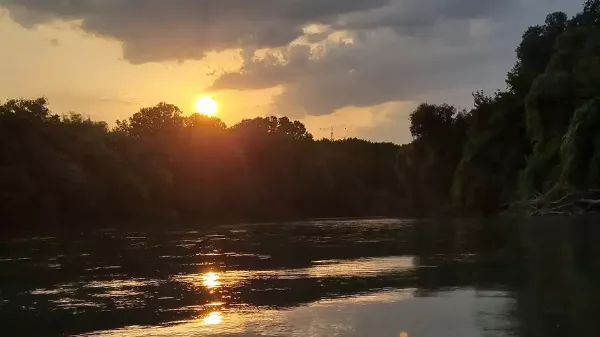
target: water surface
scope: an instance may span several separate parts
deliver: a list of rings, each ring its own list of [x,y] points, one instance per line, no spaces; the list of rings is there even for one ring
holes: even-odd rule
[[[600,336],[600,307],[598,303],[600,282],[600,229],[593,220],[552,218],[526,221],[508,219],[417,222],[397,219],[312,221],[308,222],[225,226],[204,230],[180,230],[158,229],[137,232],[109,229],[5,239],[0,246],[0,324],[6,336],[398,336],[402,333],[416,337],[450,336]]]

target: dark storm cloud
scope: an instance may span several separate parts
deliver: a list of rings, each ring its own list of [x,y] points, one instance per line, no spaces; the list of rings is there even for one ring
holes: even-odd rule
[[[284,90],[275,99],[273,112],[298,116],[305,114],[318,115],[329,114],[343,107],[367,107],[393,101],[431,101],[440,96],[446,97],[450,103],[458,104],[468,108],[471,101],[469,93],[482,88],[503,88],[503,78],[514,62],[514,50],[524,29],[543,20],[545,15],[553,10],[546,0],[523,0],[495,1],[461,0],[429,1],[395,0],[385,7],[344,15],[332,26],[356,32],[353,44],[328,44],[317,58],[304,46],[288,46],[278,56],[261,59],[246,57],[242,71],[223,74],[213,85],[214,90],[232,89],[243,90],[268,88],[279,84]],[[444,91],[461,92],[460,99],[445,96]],[[574,7],[570,0],[559,0]]]
[[[134,63],[154,61],[193,59],[201,58],[207,51],[249,47],[259,48],[284,46],[303,35],[303,27],[312,22],[330,26],[335,29],[354,30],[390,27],[400,32],[428,28],[439,19],[485,17],[509,9],[516,0],[305,0],[176,0],[172,1],[158,0],[0,0],[0,5],[8,9],[11,16],[14,20],[26,27],[58,20],[81,20],[83,31],[97,35],[116,39],[123,42],[125,58]],[[313,40],[324,37],[317,34],[309,37]]]
[[[275,100],[274,112],[297,116],[305,114],[324,115],[346,106],[367,107],[391,101],[408,100],[426,100],[428,93],[457,86],[470,86],[477,89],[480,82],[487,81],[491,70],[495,76],[504,72],[511,66],[507,62],[513,53],[512,42],[501,36],[491,36],[485,33],[493,23],[487,20],[478,21],[454,22],[432,28],[432,37],[402,37],[391,31],[371,32],[357,42],[349,44],[327,44],[323,52],[316,58],[307,46],[295,45],[282,49],[275,55],[262,58],[246,57],[242,71],[225,73],[214,82],[212,90],[232,89],[237,90],[263,89],[280,85],[285,89]]]
[[[216,80],[213,89],[260,89],[282,84],[284,91],[275,99],[276,111],[288,115],[298,116],[306,113],[314,115],[328,114],[345,106],[367,107],[390,101],[419,99],[430,92],[452,86],[458,83],[476,85],[482,78],[482,70],[505,54],[491,47],[479,49],[473,46],[422,46],[420,40],[395,42],[383,39],[379,41],[368,41],[366,47],[349,44],[335,47],[317,59],[301,58],[302,53],[307,53],[303,47],[290,47],[284,56],[290,59],[283,64],[261,59],[248,61],[241,73],[228,73]]]
[[[580,8],[583,0],[172,0],[0,0],[0,5],[8,9],[11,17],[25,27],[56,21],[80,20],[84,32],[121,41],[125,58],[133,63],[173,60],[200,59],[207,52],[241,47],[244,63],[241,71],[222,74],[214,83],[212,90],[251,90],[280,86],[283,90],[275,99],[272,112],[299,116],[303,114],[323,115],[348,106],[366,107],[393,101],[431,100],[429,95],[443,96],[446,88],[463,92],[476,90],[492,82],[500,88],[505,73],[514,62],[514,50],[524,29],[543,20],[544,15],[557,9],[574,11]],[[353,44],[324,42],[334,31],[343,31],[353,37]],[[320,43],[323,51],[315,55],[308,46],[289,44],[301,37],[308,43]],[[326,27],[325,31],[305,35],[303,28],[310,24],[319,24]],[[272,54],[264,58],[256,58],[253,50],[270,47]],[[449,97],[451,103],[457,102]]]
[[[386,5],[367,11],[353,13],[344,17],[332,25],[337,29],[357,30],[362,29],[375,29],[385,27],[391,28],[398,32],[415,31],[416,28],[423,29],[431,28],[438,22],[443,20],[464,19],[471,19],[481,17],[493,17],[510,11],[519,0],[512,0],[431,0],[427,1],[419,0],[393,0]]]
[[[82,20],[82,29],[88,33],[116,39],[124,43],[124,57],[134,63],[170,60],[197,59],[209,51],[243,47],[253,47],[258,48],[284,46],[303,35],[303,26],[312,23],[320,23],[327,24],[336,20],[339,16],[358,11],[363,11],[384,6],[390,0],[177,0],[173,1],[157,0],[1,0],[0,5],[8,9],[11,16],[14,20],[26,27],[58,20]]]

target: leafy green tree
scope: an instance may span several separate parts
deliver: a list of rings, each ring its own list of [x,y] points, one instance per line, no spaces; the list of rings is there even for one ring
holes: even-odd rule
[[[536,77],[543,72],[555,51],[554,46],[556,39],[566,30],[568,23],[568,19],[566,14],[562,12],[557,12],[548,15],[544,25],[538,25],[530,27],[523,35],[523,40],[516,50],[517,56],[517,62],[513,69],[508,73],[507,82],[509,89],[519,97],[525,97]]]
[[[534,148],[522,177],[523,193],[546,192],[552,189],[573,186],[584,187],[596,180],[595,166],[591,162],[596,153],[594,137],[590,133],[597,127],[594,116],[598,113],[596,101],[600,96],[600,63],[597,59],[600,55],[600,30],[594,26],[587,27],[577,26],[564,33],[557,41],[557,52],[550,62],[545,72],[536,79],[527,98],[527,126]]]
[[[454,176],[452,190],[452,202],[454,209],[461,213],[472,214],[493,214],[499,211],[502,205],[512,200],[517,186],[518,172],[525,166],[525,159],[529,152],[529,142],[526,136],[524,116],[524,106],[515,94],[508,92],[498,92],[493,96],[487,96],[482,92],[476,92],[474,96],[474,108],[469,114],[467,135],[460,162]]]
[[[258,136],[259,135],[269,134],[279,136],[285,136],[297,140],[303,140],[301,139],[310,140],[314,137],[309,133],[301,122],[297,121],[292,122],[286,117],[277,118],[277,117],[272,116],[270,117],[259,117],[252,119],[246,119],[232,127],[233,131],[249,135],[253,134]]]
[[[410,115],[411,124],[410,128],[414,141],[400,158],[399,170],[404,172],[400,174],[402,181],[414,184],[417,188],[407,187],[413,199],[414,208],[420,213],[424,213],[448,211],[450,192],[454,173],[460,159],[467,128],[467,116],[464,111],[460,111],[456,108],[447,104],[433,105],[424,103],[418,106],[416,110]]]

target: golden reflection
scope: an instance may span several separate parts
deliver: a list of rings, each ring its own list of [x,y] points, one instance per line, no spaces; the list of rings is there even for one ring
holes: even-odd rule
[[[212,302],[205,305],[207,306],[211,306],[213,307],[218,306],[222,306],[226,303],[224,302]]]
[[[222,314],[219,312],[212,312],[202,320],[205,325],[216,325],[221,323],[222,321]]]
[[[208,272],[202,276],[204,286],[210,289],[218,287],[221,283],[220,280],[219,282],[220,277],[217,273],[213,272]]]
[[[409,337],[408,333],[404,332],[401,332],[400,335],[400,337]]]

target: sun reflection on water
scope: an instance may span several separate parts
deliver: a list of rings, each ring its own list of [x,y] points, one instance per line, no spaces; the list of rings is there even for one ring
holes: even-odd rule
[[[202,276],[203,284],[206,287],[210,289],[220,286],[221,282],[219,281],[220,277],[217,273],[213,272],[208,272]]]
[[[222,321],[222,314],[219,312],[212,312],[206,316],[203,320],[203,323],[206,325],[216,325],[221,323]]]

